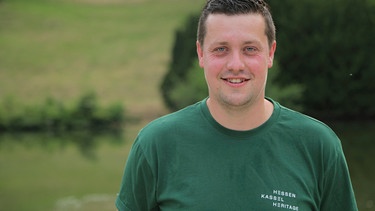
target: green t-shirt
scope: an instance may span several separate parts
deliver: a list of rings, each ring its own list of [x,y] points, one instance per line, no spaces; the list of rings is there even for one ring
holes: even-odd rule
[[[270,211],[297,210],[301,211],[320,210],[343,210],[348,211],[357,210],[356,204],[347,166],[340,141],[331,129],[324,124],[300,113],[288,109],[269,99],[274,105],[273,115],[262,125],[255,129],[248,131],[236,131],[225,128],[215,121],[209,111],[205,100],[179,111],[160,118],[152,122],[142,129],[134,143],[127,162],[120,191],[116,201],[116,205],[120,211],[125,210],[141,211],[148,210],[191,210],[195,211],[220,210],[251,210]]]

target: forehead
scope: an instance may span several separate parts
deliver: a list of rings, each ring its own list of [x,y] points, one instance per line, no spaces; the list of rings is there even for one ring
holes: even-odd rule
[[[251,39],[249,38],[256,39],[266,40],[265,25],[265,21],[263,17],[259,14],[255,14],[251,13],[251,14],[232,15],[218,14],[212,14],[208,16],[206,23],[206,34],[205,41],[216,39]]]

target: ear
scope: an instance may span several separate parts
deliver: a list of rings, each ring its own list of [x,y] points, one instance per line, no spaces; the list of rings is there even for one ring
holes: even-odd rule
[[[202,68],[204,67],[203,56],[203,50],[201,45],[199,41],[196,41],[196,46],[197,54],[199,62],[200,67]]]
[[[276,41],[274,41],[271,46],[269,52],[269,56],[268,60],[269,58],[268,68],[271,68],[273,66],[273,62],[276,49],[277,44]]]

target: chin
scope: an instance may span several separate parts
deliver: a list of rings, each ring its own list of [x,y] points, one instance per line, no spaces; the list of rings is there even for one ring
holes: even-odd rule
[[[222,99],[222,102],[228,106],[233,107],[246,107],[251,105],[252,103],[253,105],[254,99],[252,97],[246,96],[229,96],[227,97]]]

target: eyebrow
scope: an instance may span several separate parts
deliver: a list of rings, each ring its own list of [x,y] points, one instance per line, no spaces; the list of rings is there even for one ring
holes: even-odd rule
[[[257,40],[253,40],[251,41],[247,41],[243,43],[246,44],[256,44],[260,45],[261,43],[261,42]]]
[[[259,44],[259,46],[261,42],[256,40],[251,40],[253,41],[246,41],[242,44],[244,45],[251,44]],[[215,42],[212,44],[217,45],[228,45],[229,43],[230,42],[222,41],[218,41],[220,42]]]

